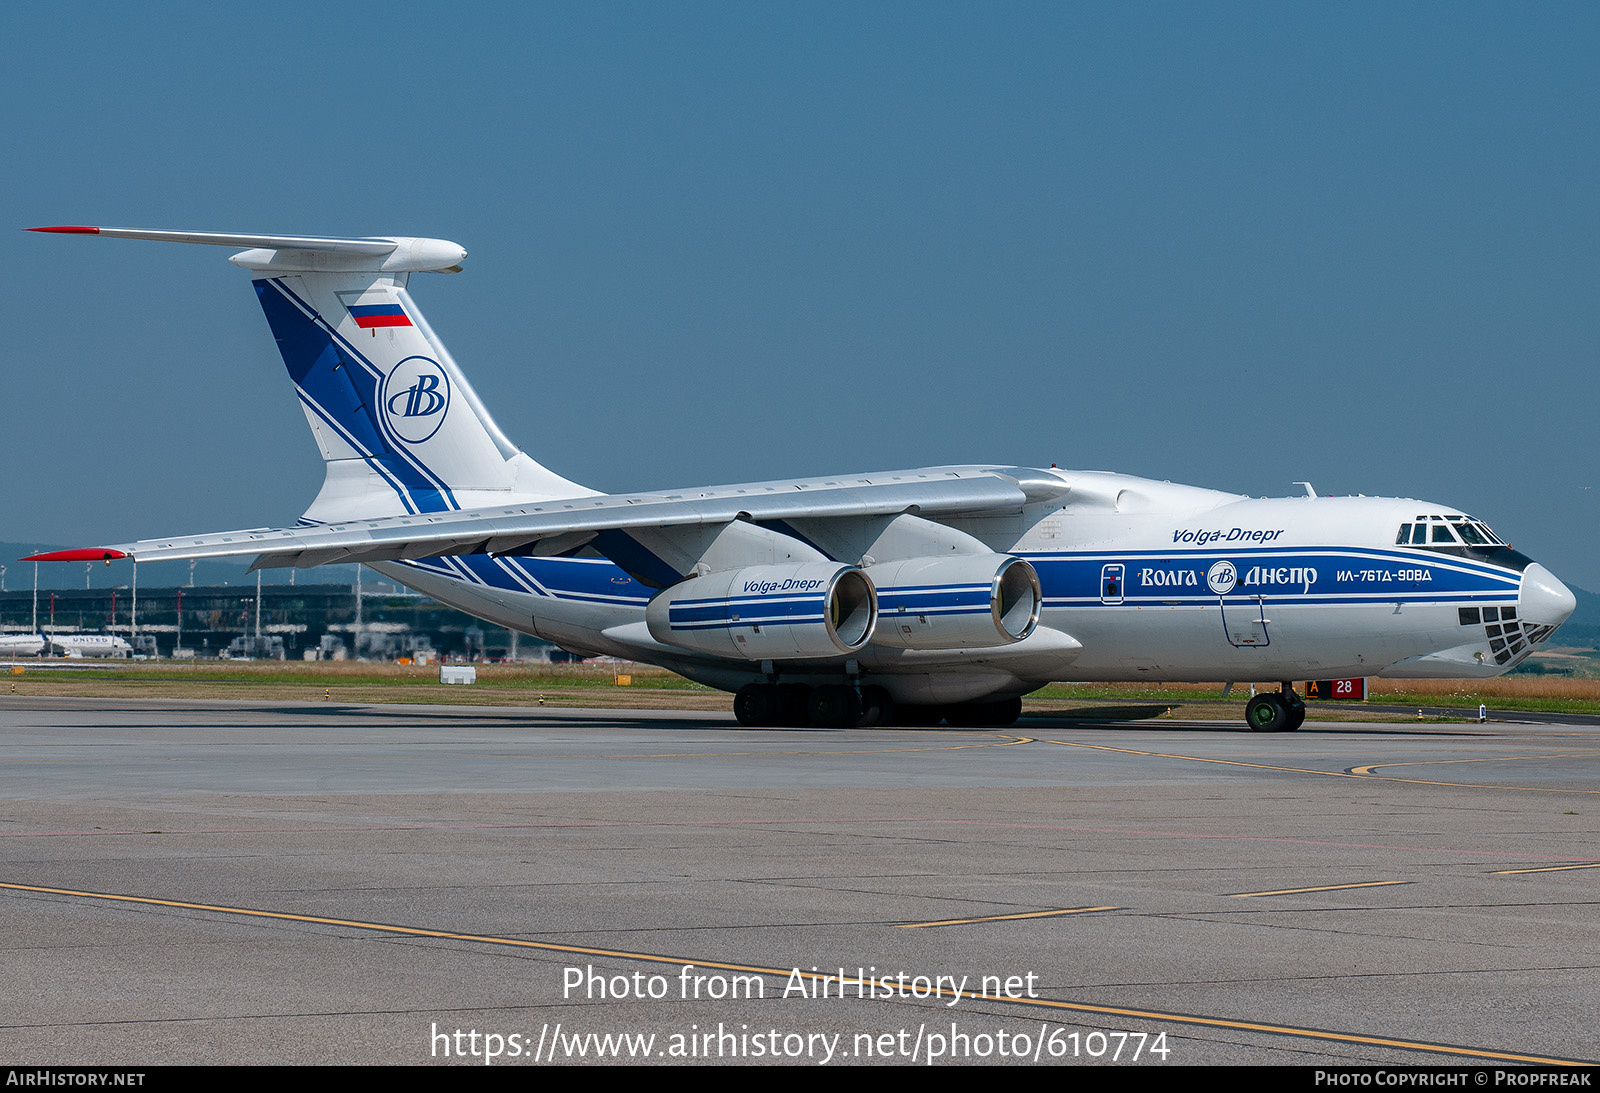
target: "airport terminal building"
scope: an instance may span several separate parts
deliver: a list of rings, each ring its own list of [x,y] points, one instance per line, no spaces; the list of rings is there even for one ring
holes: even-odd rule
[[[139,656],[245,657],[277,659],[412,659],[426,662],[444,659],[569,659],[548,643],[489,624],[412,592],[383,583],[360,590],[349,584],[264,584],[259,589],[253,584],[138,589],[136,599],[132,587],[50,590],[10,590],[0,593],[0,634],[106,634],[129,640]]]

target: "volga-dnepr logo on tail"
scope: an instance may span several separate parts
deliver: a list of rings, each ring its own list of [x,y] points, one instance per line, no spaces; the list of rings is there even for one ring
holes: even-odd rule
[[[450,397],[449,377],[439,363],[423,356],[412,356],[401,361],[385,378],[380,396],[388,426],[401,440],[413,445],[425,442],[437,432],[446,418]]]

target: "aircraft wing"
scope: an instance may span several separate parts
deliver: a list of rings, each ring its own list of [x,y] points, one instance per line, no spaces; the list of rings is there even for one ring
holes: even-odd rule
[[[1033,498],[1039,487],[994,469],[963,467],[691,489],[658,493],[587,496],[514,505],[274,529],[265,528],[165,538],[35,555],[26,560],[60,561],[123,558],[148,561],[258,555],[252,568],[308,567],[331,563],[412,560],[460,554],[514,554],[555,553],[581,543],[587,534],[613,529],[717,526],[739,521],[759,523],[797,519],[866,517],[905,514],[928,517],[1016,511]],[[538,550],[541,541],[558,549]]]

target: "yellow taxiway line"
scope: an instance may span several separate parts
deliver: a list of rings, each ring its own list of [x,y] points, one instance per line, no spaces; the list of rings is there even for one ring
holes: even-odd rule
[[[1508,875],[1530,873],[1538,873],[1596,868],[1600,868],[1600,862],[1589,862],[1587,863],[1493,871],[1490,875]]]
[[[1413,883],[1405,880],[1390,880],[1386,881],[1361,882],[1300,888],[1230,894],[1230,898],[1242,898],[1283,895],[1380,887]]]
[[[622,950],[616,950],[316,916],[155,898],[0,882],[0,890],[6,890],[335,926],[408,936],[463,941],[572,954],[716,969],[789,979],[797,976],[813,984],[836,978],[819,972],[803,972],[796,968],[776,968]],[[1217,1028],[1519,1064],[1568,1066],[1591,1065],[1588,1061],[1320,1029],[1042,998],[985,998],[981,993],[936,986],[930,996],[1023,1006],[1036,1009],[1172,1023],[1197,1027]]]
[[[916,928],[939,927],[1062,916],[1067,915],[1116,910],[1120,908],[1109,906],[1095,906],[1019,913],[969,918],[898,924],[898,928]]]

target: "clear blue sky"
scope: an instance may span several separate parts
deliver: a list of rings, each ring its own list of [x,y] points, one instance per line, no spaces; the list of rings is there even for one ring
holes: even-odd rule
[[[414,277],[412,292],[509,435],[552,469],[600,489],[647,488],[980,460],[1108,469],[1261,495],[1317,490],[1421,497],[1474,513],[1574,584],[1600,589],[1600,484],[1595,451],[1600,335],[1600,7],[1592,4],[921,4],[9,4],[0,9],[4,208],[0,263],[5,313],[0,541],[80,544],[293,521],[320,485],[321,467],[244,273],[221,250],[29,235],[15,228],[54,223],[296,233],[441,235],[471,251],[464,275]]]

